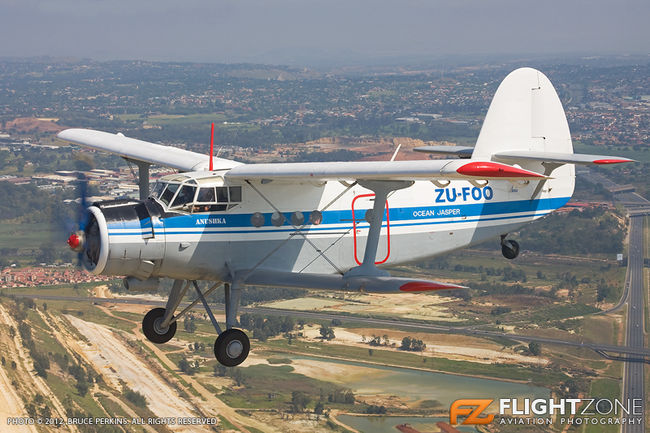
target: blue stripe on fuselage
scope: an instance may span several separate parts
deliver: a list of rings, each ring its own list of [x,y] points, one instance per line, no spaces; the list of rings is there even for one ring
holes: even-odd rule
[[[532,217],[537,212],[554,210],[566,204],[570,197],[525,200],[498,202],[488,202],[442,206],[430,206],[395,208],[390,208],[389,215],[392,226],[400,226],[485,221],[514,218]],[[209,214],[181,215],[164,218],[165,234],[198,233],[184,230],[198,228],[208,229],[241,227],[249,230],[235,231],[228,230],[231,233],[293,231],[287,222],[284,229],[270,227],[271,213],[264,213],[266,228],[252,228],[251,221],[252,213],[240,214],[213,213]],[[352,210],[332,210],[324,211],[322,225],[340,224],[351,225],[352,221]],[[143,227],[135,221],[131,222],[124,221],[117,224],[109,224],[109,229],[143,229],[147,231],[152,229]],[[368,225],[364,220],[366,209],[355,210],[354,218],[362,226]],[[319,227],[308,224],[309,230],[332,230],[337,229],[332,227]],[[430,221],[437,219],[446,219],[455,217],[466,217],[459,221]],[[527,215],[488,217],[494,215],[521,214]],[[303,212],[306,222],[309,218],[311,212]],[[285,212],[285,216],[289,222],[291,212]],[[118,233],[125,236],[130,233]],[[110,235],[118,235],[114,232]],[[428,220],[421,222],[417,220]]]

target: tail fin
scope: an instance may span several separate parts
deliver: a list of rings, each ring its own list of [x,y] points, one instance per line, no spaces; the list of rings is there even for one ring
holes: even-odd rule
[[[525,188],[511,188],[522,195],[528,194],[530,200],[539,197],[568,199],[574,191],[575,177],[575,164],[613,164],[633,161],[618,156],[574,154],[570,133],[564,110],[557,94],[548,78],[540,72],[531,68],[521,68],[510,73],[499,86],[490,106],[474,148],[462,146],[426,146],[414,149],[422,152],[454,156],[460,158],[468,158],[471,151],[471,159],[478,161],[494,161],[517,165],[522,168],[551,177]]]
[[[510,73],[499,86],[489,108],[472,155],[472,159],[498,159],[496,154],[506,152],[527,152],[570,155],[574,153],[569,128],[563,107],[552,84],[544,74],[532,68],[520,68]],[[573,195],[575,170],[574,164],[549,164],[539,160],[522,159],[516,161],[522,168],[551,176],[557,180],[551,182],[561,187],[563,196]]]
[[[574,153],[569,129],[564,110],[557,94],[550,81],[543,73],[531,68],[520,68],[509,74],[500,85],[493,99],[486,116],[472,156],[473,159],[485,159],[498,152],[519,150],[562,153]]]

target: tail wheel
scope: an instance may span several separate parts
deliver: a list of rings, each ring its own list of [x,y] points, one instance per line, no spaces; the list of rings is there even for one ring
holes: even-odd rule
[[[217,360],[224,366],[231,367],[239,365],[247,358],[250,348],[250,344],[248,336],[241,330],[232,328],[221,333],[216,340],[214,346],[214,353]]]
[[[519,245],[516,241],[512,240],[504,240],[502,243],[502,253],[505,258],[511,260],[517,257],[520,249]]]
[[[166,311],[165,308],[154,308],[147,313],[143,319],[142,324],[142,331],[149,341],[158,344],[166,343],[174,336],[177,328],[177,324],[175,321],[169,324],[166,328],[162,328],[161,324]]]

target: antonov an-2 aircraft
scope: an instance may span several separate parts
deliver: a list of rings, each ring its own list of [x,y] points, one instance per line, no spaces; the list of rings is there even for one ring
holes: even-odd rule
[[[99,201],[89,206],[86,220],[68,240],[70,247],[81,253],[86,269],[95,274],[124,276],[127,288],[146,290],[158,287],[160,276],[175,280],[165,308],[156,308],[147,313],[141,326],[150,341],[164,344],[174,336],[178,321],[195,303],[202,302],[218,334],[213,349],[218,362],[231,367],[245,361],[250,347],[248,336],[235,327],[242,286],[251,285],[376,292],[414,292],[461,288],[456,284],[390,276],[384,267],[419,261],[493,238],[500,239],[503,255],[510,260],[517,256],[520,246],[506,234],[563,206],[574,192],[575,164],[608,164],[632,161],[621,157],[574,154],[568,124],[560,101],[548,77],[536,70],[524,67],[509,74],[500,85],[491,104],[475,147],[429,146],[414,149],[425,153],[449,155],[454,158],[398,161],[245,164],[100,131],[77,129],[63,130],[57,137],[72,143],[118,155],[139,165],[140,200]],[[225,290],[226,330],[221,330],[204,297],[223,283]],[[180,172],[159,179],[149,194],[149,167],[152,163],[173,168]],[[197,299],[180,313],[175,313],[191,284],[197,292]],[[197,279],[215,282],[204,294],[197,283]]]

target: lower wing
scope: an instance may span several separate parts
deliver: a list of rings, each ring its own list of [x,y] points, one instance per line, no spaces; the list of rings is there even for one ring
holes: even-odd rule
[[[249,284],[276,287],[291,287],[311,289],[357,291],[379,293],[420,292],[457,289],[464,289],[468,287],[455,284],[436,281],[386,276],[353,276],[347,277],[340,275],[285,272],[259,269],[261,270],[238,272],[235,277],[245,284]]]

